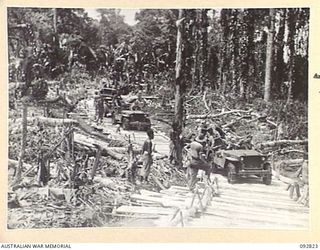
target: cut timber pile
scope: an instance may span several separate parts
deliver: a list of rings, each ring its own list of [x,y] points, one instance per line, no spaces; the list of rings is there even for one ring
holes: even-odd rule
[[[204,187],[202,189],[198,189],[192,194],[187,187],[177,186],[172,186],[168,189],[162,189],[159,193],[146,190],[140,190],[140,194],[131,195],[131,201],[139,205],[125,206],[121,206],[115,211],[120,214],[151,214],[156,216],[159,218],[154,222],[155,226],[160,226],[164,227],[171,226],[177,226],[181,225],[183,227],[187,221],[194,217],[196,213],[202,213],[210,203],[214,194],[213,187],[208,184],[198,183]]]

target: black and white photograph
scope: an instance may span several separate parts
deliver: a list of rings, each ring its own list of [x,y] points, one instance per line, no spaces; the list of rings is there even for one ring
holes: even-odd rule
[[[6,8],[7,45],[8,133],[8,177],[6,218],[8,230],[66,228],[174,228],[308,230],[310,223],[308,151],[308,101],[309,25],[310,8],[303,6],[291,8],[197,8],[163,9],[11,7]]]

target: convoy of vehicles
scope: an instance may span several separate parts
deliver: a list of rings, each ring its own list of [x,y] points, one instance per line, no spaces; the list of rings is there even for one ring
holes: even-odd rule
[[[255,150],[249,149],[219,149],[213,153],[213,156],[211,160],[212,165],[215,170],[223,170],[226,174],[229,183],[233,184],[242,178],[253,176],[262,178],[263,184],[270,185],[272,180],[272,171],[271,166],[267,158],[267,156]],[[116,89],[112,88],[102,88],[100,91],[100,95],[111,104],[111,116],[113,124],[120,124],[124,130],[136,130],[145,131],[151,128],[151,122],[148,114],[141,110],[129,110],[129,104],[126,105],[118,94]],[[119,105],[114,105],[117,100]]]

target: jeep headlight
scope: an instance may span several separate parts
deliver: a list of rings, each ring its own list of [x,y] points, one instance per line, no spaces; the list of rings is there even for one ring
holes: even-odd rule
[[[266,159],[266,157],[262,157],[262,161],[265,161]]]
[[[240,157],[240,161],[244,161],[244,157]]]

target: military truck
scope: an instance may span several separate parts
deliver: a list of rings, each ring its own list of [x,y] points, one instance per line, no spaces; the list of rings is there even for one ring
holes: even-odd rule
[[[222,169],[222,170],[226,171],[228,182],[232,184],[236,183],[239,178],[245,177],[254,176],[262,178],[263,183],[270,186],[272,179],[272,171],[271,166],[266,155],[262,154],[255,150],[247,150],[241,149],[239,150],[218,150],[215,154],[213,160],[213,165],[216,170]]]
[[[148,114],[142,111],[138,110],[114,110],[112,114],[112,120],[113,124],[121,124],[122,128],[126,130],[131,130],[129,129],[145,131],[149,129],[151,126],[151,122]]]

